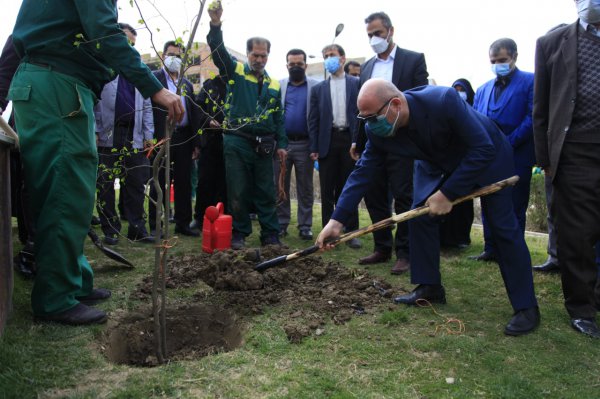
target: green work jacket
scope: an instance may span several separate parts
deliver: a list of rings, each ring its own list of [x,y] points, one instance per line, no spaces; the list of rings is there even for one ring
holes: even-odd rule
[[[239,130],[256,136],[274,135],[277,142],[277,148],[287,148],[288,142],[285,132],[283,110],[281,103],[281,91],[279,82],[270,78],[265,71],[262,86],[259,94],[259,82],[247,63],[243,63],[233,60],[224,45],[221,26],[211,26],[206,40],[212,51],[212,59],[227,83],[227,92],[225,129],[232,131]]]
[[[146,98],[161,90],[162,86],[152,74],[148,67],[142,63],[139,53],[130,46],[124,33],[118,26],[116,2],[112,0],[55,0],[49,1],[23,0],[13,32],[14,46],[22,61],[49,67],[56,71],[76,78],[83,82],[98,96],[105,84],[111,81],[119,74],[135,85],[142,95]]]

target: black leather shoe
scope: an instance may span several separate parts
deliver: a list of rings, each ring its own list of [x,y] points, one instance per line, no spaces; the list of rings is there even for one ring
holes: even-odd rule
[[[558,262],[548,259],[546,262],[540,265],[533,266],[532,268],[534,271],[548,273],[560,273],[561,270],[559,265]]]
[[[311,230],[307,229],[301,229],[299,233],[299,237],[303,240],[312,240],[313,238],[313,234]]]
[[[571,326],[577,331],[588,336],[595,338],[600,338],[600,330],[594,319],[581,318],[579,319],[571,319]]]
[[[90,306],[107,299],[111,297],[111,291],[107,289],[102,288],[93,289],[89,295],[82,297],[76,297],[75,299],[84,304]]]
[[[107,245],[114,245],[118,244],[118,235],[116,234],[108,234],[110,235],[106,235],[103,239],[103,243]]]
[[[154,243],[155,241],[154,236],[150,235],[147,231],[143,230],[145,231],[132,231],[128,232],[127,238],[135,242],[148,243]]]
[[[195,230],[201,231],[203,228],[203,221],[197,220],[198,219],[194,219],[190,222],[189,227],[190,229]]]
[[[497,259],[495,255],[485,251],[481,253],[481,254],[473,256],[469,256],[468,259],[479,261],[492,262],[497,262]]]
[[[399,304],[413,305],[417,305],[417,301],[420,299],[428,300],[431,303],[437,303],[444,304],[446,303],[445,290],[442,285],[431,285],[421,284],[414,289],[410,294],[399,296],[394,299],[394,303]]]
[[[346,242],[347,246],[353,249],[360,249],[362,246],[361,240],[357,238],[353,238]]]
[[[70,325],[79,325],[100,324],[106,322],[107,318],[107,314],[103,311],[80,303],[72,308],[63,312],[49,315],[39,315],[34,317],[36,321],[52,322]]]
[[[379,251],[374,251],[373,253],[365,257],[361,258],[358,260],[358,264],[363,265],[375,264],[380,263],[386,262],[391,259],[391,254],[387,254]]]
[[[530,308],[521,310],[516,312],[506,326],[504,332],[506,335],[513,336],[519,336],[527,334],[531,332],[539,326],[540,320],[540,314],[538,306]]]
[[[245,246],[245,236],[239,233],[233,233],[231,241],[231,249],[235,250],[239,250],[244,248]]]
[[[34,279],[37,271],[36,269],[35,258],[34,253],[24,248],[14,257],[14,269],[22,276],[28,279]]]
[[[197,237],[200,235],[199,232],[192,230],[187,226],[183,227],[184,226],[176,226],[174,231],[175,231],[176,234],[181,234],[186,236]]]

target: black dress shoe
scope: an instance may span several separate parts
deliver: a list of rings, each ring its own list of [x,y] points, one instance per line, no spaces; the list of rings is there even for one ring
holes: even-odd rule
[[[130,241],[131,240],[135,242],[148,243],[154,243],[155,241],[154,236],[150,235],[147,231],[143,230],[145,231],[129,231],[127,237]]]
[[[49,315],[42,315],[34,316],[35,321],[53,322],[70,325],[79,325],[100,324],[106,322],[107,318],[107,314],[103,311],[80,303],[74,307],[63,312]]]
[[[28,279],[34,279],[37,272],[34,253],[23,248],[14,258],[14,268],[19,274]]]
[[[578,319],[571,319],[571,325],[576,331],[594,338],[600,338],[600,330],[594,319],[580,318]]]
[[[558,262],[548,259],[546,262],[540,265],[533,266],[532,268],[534,271],[548,273],[560,273],[561,270],[559,265]]]
[[[468,259],[479,261],[492,262],[497,262],[497,259],[495,255],[491,253],[483,251],[481,254],[473,256],[469,256]]]
[[[118,235],[116,234],[108,234],[110,235],[106,235],[103,239],[103,243],[107,245],[117,245],[118,243]]]
[[[504,332],[506,335],[513,336],[518,336],[527,334],[532,331],[539,326],[540,320],[540,314],[538,306],[530,308],[521,310],[516,312],[506,326]]]
[[[107,299],[111,297],[111,291],[107,289],[102,288],[93,289],[89,295],[82,297],[76,297],[75,299],[84,304],[90,306]]]
[[[431,285],[421,284],[414,289],[410,294],[405,295],[396,297],[393,301],[397,304],[416,305],[419,299],[424,299],[431,303],[437,303],[444,304],[446,303],[445,290],[442,285]]]
[[[313,234],[311,230],[307,229],[301,229],[299,233],[299,237],[303,240],[312,240],[313,238]]]
[[[353,249],[360,249],[362,246],[362,244],[359,238],[353,238],[346,242],[346,244],[347,246]]]
[[[391,258],[391,254],[387,253],[388,254],[378,251],[374,251],[373,253],[365,257],[361,258],[358,260],[358,264],[363,265],[365,265],[381,263],[389,261]]]
[[[181,234],[186,236],[197,237],[200,235],[199,232],[192,230],[187,226],[183,227],[184,226],[176,226],[174,231],[175,231],[176,234]]]

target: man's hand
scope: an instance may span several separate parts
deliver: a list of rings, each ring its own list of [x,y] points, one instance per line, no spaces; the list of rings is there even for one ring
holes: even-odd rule
[[[223,8],[220,0],[216,0],[216,1],[211,2],[208,8],[208,14],[211,20],[211,22],[210,20],[211,25],[217,26],[221,24],[221,19],[223,11]]]
[[[217,120],[213,119],[211,119],[209,123],[209,127],[211,128],[215,128],[216,129],[221,127],[221,125]]]
[[[277,149],[277,151],[278,157],[281,162],[285,162],[287,158],[287,152],[285,149],[279,148],[281,149]]]
[[[313,161],[317,161],[319,156],[319,154],[317,153],[310,153],[310,159]]]
[[[184,115],[185,111],[182,104],[179,96],[175,94],[164,88],[163,88],[152,96],[152,100],[167,109],[168,113],[168,119],[171,121],[180,122]]]
[[[425,204],[427,206],[430,208],[429,213],[432,216],[438,216],[447,214],[451,211],[453,206],[451,201],[439,190],[432,195],[428,198]]]
[[[331,218],[327,224],[319,234],[315,244],[317,245],[322,249],[329,250],[334,248],[334,246],[330,244],[324,244],[325,240],[329,238],[336,238],[340,236],[343,230],[343,224]]]
[[[360,154],[357,152],[356,147],[356,143],[352,143],[349,153],[350,157],[355,161],[358,161],[359,157],[360,159]]]

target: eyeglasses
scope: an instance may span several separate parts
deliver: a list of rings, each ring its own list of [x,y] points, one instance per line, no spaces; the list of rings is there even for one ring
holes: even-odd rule
[[[361,116],[359,113],[357,116],[358,119],[363,120],[367,123],[372,123],[376,122],[380,112],[396,97],[393,97],[389,99],[373,114],[365,116]]]

